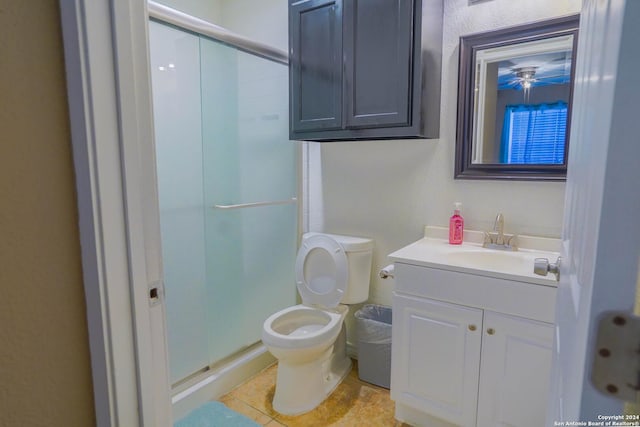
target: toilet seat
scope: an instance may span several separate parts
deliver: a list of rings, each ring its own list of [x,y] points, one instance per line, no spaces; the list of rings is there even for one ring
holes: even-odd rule
[[[347,288],[348,274],[348,261],[343,247],[333,239],[325,235],[314,235],[304,241],[298,253],[295,266],[296,284],[299,293],[302,299],[303,304],[320,306],[329,308],[338,306]]]

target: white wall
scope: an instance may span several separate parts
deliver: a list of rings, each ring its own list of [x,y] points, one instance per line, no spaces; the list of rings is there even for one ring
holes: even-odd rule
[[[288,50],[288,2],[284,0],[153,0],[167,6],[223,27],[253,40],[258,41],[283,50]]]
[[[225,0],[153,0],[155,1],[177,10],[218,25],[222,25],[220,21],[222,20],[221,7],[221,2]]]
[[[288,2],[284,0],[219,0],[221,3],[222,21],[221,25],[246,37],[286,51],[288,50]]]
[[[441,123],[440,140],[416,140],[327,143],[311,149],[310,166],[322,173],[309,176],[310,200],[309,222],[311,230],[373,237],[376,243],[370,301],[390,305],[392,283],[378,278],[377,271],[387,263],[386,254],[422,237],[424,224],[447,226],[454,201],[462,201],[466,229],[489,230],[497,212],[505,214],[505,230],[512,233],[551,236],[560,236],[565,183],[502,181],[453,180],[457,97],[458,45],[460,36],[579,12],[581,0],[547,0],[529,1],[495,0],[469,5],[467,0],[444,0],[444,18]]]

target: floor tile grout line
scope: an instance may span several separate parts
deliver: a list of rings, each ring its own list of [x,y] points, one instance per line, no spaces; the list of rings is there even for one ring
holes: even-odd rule
[[[269,422],[276,420],[276,418],[272,415],[269,414],[258,408],[257,408],[250,403],[241,398],[235,397],[233,397],[233,398],[242,402],[246,405],[264,415],[270,418],[270,420]]]
[[[275,420],[276,418],[273,416],[260,410],[261,409],[256,408],[248,403],[246,404],[248,405],[259,412],[267,416],[271,419],[271,421]]]
[[[385,393],[385,394],[390,392],[390,390],[386,388],[361,380],[358,378],[352,379],[354,378],[345,378],[345,381],[348,381],[359,385],[366,386],[377,392],[381,393]]]
[[[272,421],[276,420],[273,416],[257,408],[250,403],[241,398],[233,396],[226,394],[217,399],[220,401],[223,397],[228,396],[228,398],[235,400],[242,403],[248,407],[256,411],[260,414],[265,416],[266,417],[270,420],[266,422],[266,424],[262,424],[263,426],[266,425]],[[241,414],[243,415],[248,417],[248,414]]]

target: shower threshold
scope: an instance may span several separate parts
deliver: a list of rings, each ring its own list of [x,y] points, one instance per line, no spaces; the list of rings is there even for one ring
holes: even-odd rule
[[[236,386],[247,380],[275,362],[276,360],[261,342],[259,342],[213,365],[195,373],[188,378],[175,385],[172,389],[172,402],[173,421],[179,419],[206,402],[216,399],[232,390]]]

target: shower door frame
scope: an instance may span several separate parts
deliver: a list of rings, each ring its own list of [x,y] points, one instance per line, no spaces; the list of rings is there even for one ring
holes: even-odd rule
[[[138,0],[62,0],[60,4],[72,144],[76,182],[83,276],[91,358],[96,426],[149,426],[168,427],[172,425],[165,323],[162,293],[162,263],[160,249],[159,218],[153,157],[153,127],[151,101],[146,2]],[[157,298],[150,300],[149,288],[160,291]]]

